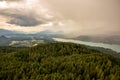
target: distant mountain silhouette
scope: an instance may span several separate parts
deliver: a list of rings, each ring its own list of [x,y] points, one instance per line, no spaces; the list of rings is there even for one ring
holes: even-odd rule
[[[7,36],[19,36],[19,37],[23,36],[21,37],[26,36],[49,36],[59,34],[63,33],[59,31],[54,32],[47,30],[35,33],[31,34],[33,33],[28,34],[16,32],[17,31],[12,31],[1,29],[0,30],[0,36],[4,35]]]
[[[0,40],[1,40],[4,39],[2,40],[8,39],[6,36],[2,35],[1,37],[0,35]]]
[[[7,30],[1,29],[0,30],[0,36],[5,35],[9,35],[7,34],[11,35],[9,34],[15,34],[15,32]]]
[[[3,46],[1,45],[5,46],[9,44],[7,43],[9,43],[11,39],[6,37],[7,36],[2,35],[1,37],[0,35],[0,45]]]

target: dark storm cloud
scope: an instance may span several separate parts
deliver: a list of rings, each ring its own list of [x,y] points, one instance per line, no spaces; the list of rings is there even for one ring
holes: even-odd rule
[[[8,22],[9,24],[13,24],[21,26],[36,26],[40,24],[41,24],[43,23],[39,21],[33,17],[28,16],[24,15],[19,15],[18,14],[14,15],[14,17],[9,21]]]
[[[9,17],[10,18],[7,23],[16,25],[21,26],[27,26],[25,27],[30,26],[36,26],[44,23],[44,21],[42,20],[38,20],[36,15],[35,17],[33,14],[20,14],[17,12],[14,13],[14,12],[11,13],[10,11],[6,11],[2,10],[4,11],[0,12],[0,15],[2,15],[6,17]]]

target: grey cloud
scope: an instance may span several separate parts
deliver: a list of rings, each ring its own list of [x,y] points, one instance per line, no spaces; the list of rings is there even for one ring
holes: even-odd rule
[[[0,8],[0,15],[6,16],[4,17],[9,20],[8,21],[7,23],[12,24],[14,24],[20,26],[27,26],[25,27],[30,26],[35,26],[43,24],[45,24],[51,20],[53,20],[49,18],[48,20],[49,15],[45,15],[48,13],[46,12],[45,14],[45,10],[38,4],[40,3],[39,0],[35,0],[34,2],[34,0],[30,0],[30,3],[29,0],[1,0],[4,1],[21,1],[19,2],[10,2],[0,3],[4,5],[2,6],[4,7]]]
[[[35,14],[29,14],[31,13],[27,14],[22,14],[22,12],[13,11],[9,10],[5,11],[4,10],[0,12],[0,14],[6,17],[9,17],[10,18],[8,22],[7,23],[16,25],[21,26],[26,26],[24,27],[30,26],[28,27],[32,26],[36,26],[42,24],[46,23],[45,22],[43,19],[39,20],[36,18],[38,17],[33,15]],[[21,13],[21,14],[20,15],[20,13]]]
[[[24,15],[19,15],[18,14],[14,15],[14,17],[9,21],[8,22],[9,24],[13,24],[21,26],[35,26],[43,23],[41,20],[41,22],[36,19],[33,17],[28,16]]]

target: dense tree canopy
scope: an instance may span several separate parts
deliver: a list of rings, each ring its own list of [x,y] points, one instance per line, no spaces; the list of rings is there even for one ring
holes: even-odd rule
[[[83,45],[81,45],[70,43],[50,43],[48,44],[41,44],[37,46],[33,47],[21,47],[17,48],[13,47],[0,47],[0,80],[120,80],[120,58],[118,57],[114,57],[110,55],[104,54],[98,51],[94,50],[88,48]]]

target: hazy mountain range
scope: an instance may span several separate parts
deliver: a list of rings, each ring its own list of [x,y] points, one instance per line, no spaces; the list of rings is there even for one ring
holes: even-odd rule
[[[2,29],[0,29],[0,36],[4,35],[7,36],[12,36],[10,37],[15,36],[20,36],[18,37],[28,36],[49,36],[62,34],[63,33],[59,31],[55,32],[51,31],[48,30],[39,32],[32,34],[29,33],[29,34],[24,33],[15,31],[11,31]]]
[[[64,36],[63,32],[57,31],[58,32],[53,32],[48,30],[39,32],[32,34],[18,33],[20,32],[6,30],[2,29],[0,29],[0,36],[4,36],[15,37],[22,37],[20,38],[27,37],[35,37],[33,36],[40,37],[41,36],[53,38],[54,37],[66,38],[69,36]],[[95,42],[99,42],[111,44],[120,44],[120,36],[118,35],[104,36],[90,36],[84,35],[82,36],[75,37],[71,38],[74,39],[84,41]]]

